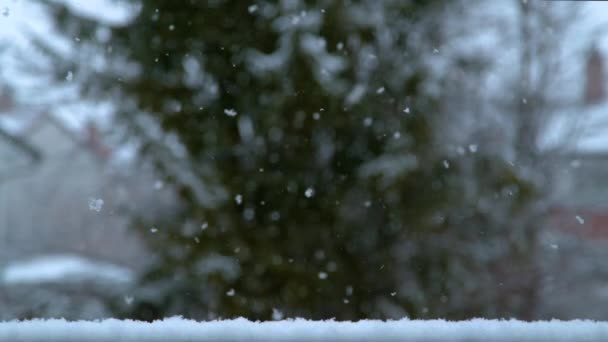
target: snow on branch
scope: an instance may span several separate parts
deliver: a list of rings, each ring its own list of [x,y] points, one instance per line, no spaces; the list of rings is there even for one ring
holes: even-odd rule
[[[61,319],[0,322],[0,341],[115,341],[245,341],[249,342],[264,341],[471,341],[608,341],[608,322],[579,321],[550,321],[528,322],[513,320],[494,320],[476,319],[468,321],[452,322],[440,320],[412,320],[384,321],[365,320],[356,322],[312,321],[302,319],[267,322],[253,322],[242,318],[231,320],[200,322],[174,317],[152,323],[111,319],[100,321],[85,321],[69,322]]]

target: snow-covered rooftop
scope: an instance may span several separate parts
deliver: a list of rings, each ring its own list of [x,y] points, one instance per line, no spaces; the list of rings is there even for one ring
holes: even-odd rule
[[[129,283],[133,281],[134,275],[132,271],[126,268],[107,263],[89,260],[80,256],[72,255],[52,255],[50,256],[43,256],[24,261],[19,261],[8,264],[0,273],[0,283],[8,285],[29,284],[58,283],[68,283],[89,281],[94,282],[121,283]]]
[[[551,116],[549,121],[539,143],[541,148],[561,148],[566,151],[570,152],[589,153],[608,153],[608,100],[600,104],[588,107],[580,106],[573,106],[563,109]]]

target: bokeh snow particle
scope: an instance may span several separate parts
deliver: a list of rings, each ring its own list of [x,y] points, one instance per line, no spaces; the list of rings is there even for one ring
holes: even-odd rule
[[[282,312],[279,310],[275,308],[273,308],[272,311],[272,319],[276,321],[277,320],[282,320],[284,316]]]
[[[235,117],[237,114],[236,110],[232,109],[224,109],[224,113],[228,116],[231,117]]]
[[[314,196],[315,192],[313,188],[310,187],[306,189],[304,193],[305,197],[310,198],[312,198]]]
[[[90,210],[94,211],[99,212],[102,210],[104,203],[103,199],[97,198],[90,198],[88,204]]]
[[[132,304],[134,300],[133,296],[131,296],[125,295],[124,297],[124,301],[127,305],[131,305]]]
[[[272,221],[278,221],[280,218],[280,213],[277,211],[273,211],[272,213],[271,211],[270,217]]]

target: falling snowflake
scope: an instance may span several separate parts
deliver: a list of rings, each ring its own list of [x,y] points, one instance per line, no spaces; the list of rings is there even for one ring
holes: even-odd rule
[[[575,218],[579,224],[584,224],[585,222],[585,221],[581,216],[577,215],[576,214]]]
[[[280,218],[280,213],[277,211],[273,211],[272,213],[271,211],[270,217],[272,221],[278,221]]]
[[[150,228],[150,232],[153,233],[157,233],[158,231],[159,230],[155,227],[151,227],[153,228]]]
[[[328,274],[325,272],[319,272],[318,275],[319,279],[324,280],[328,278]]]
[[[254,4],[248,7],[248,12],[251,14],[255,13],[258,9],[258,5]]]
[[[164,184],[163,181],[159,180],[157,180],[154,184],[154,188],[155,190],[159,190],[163,188]]]
[[[279,310],[275,308],[273,308],[272,311],[272,319],[275,320],[279,320],[283,319],[284,316],[282,312]]]
[[[236,110],[232,109],[224,109],[224,113],[228,116],[231,117],[235,117],[237,114]]]
[[[314,196],[315,192],[313,188],[310,187],[306,189],[304,193],[305,197],[310,198],[312,198]]]
[[[234,296],[235,294],[235,290],[232,288],[226,292],[226,295],[230,297]]]
[[[385,92],[385,88],[383,87],[381,87],[377,89],[376,92],[377,94],[381,94]]]
[[[72,71],[68,71],[67,76],[66,74],[65,80],[69,82],[73,80],[73,73]]]
[[[243,212],[243,218],[248,221],[250,221],[254,219],[255,217],[255,210],[252,208],[246,208]]]
[[[90,210],[94,211],[99,212],[102,210],[104,203],[103,199],[97,198],[99,199],[94,198],[90,198],[88,204]]]

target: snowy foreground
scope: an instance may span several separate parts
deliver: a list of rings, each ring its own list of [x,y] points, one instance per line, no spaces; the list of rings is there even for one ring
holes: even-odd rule
[[[450,322],[438,320],[404,320],[383,322],[374,320],[351,322],[292,320],[268,322],[253,322],[243,319],[203,322],[199,322],[178,318],[170,318],[151,323],[115,320],[70,322],[63,320],[44,320],[0,322],[0,341],[190,341],[397,341],[608,341],[608,322],[578,321],[555,321],[525,322],[513,320],[503,321],[477,319],[472,321]]]

